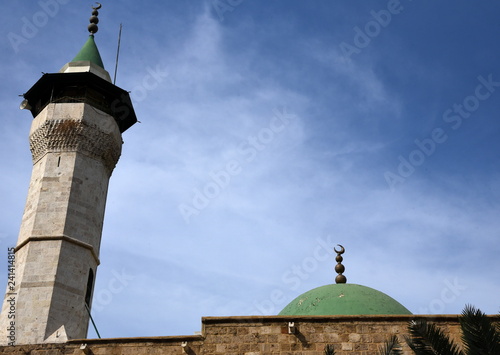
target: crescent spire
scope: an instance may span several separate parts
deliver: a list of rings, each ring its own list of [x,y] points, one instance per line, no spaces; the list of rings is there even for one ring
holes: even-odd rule
[[[338,246],[342,249],[339,251],[337,251],[335,246],[334,248],[334,251],[339,254],[343,254],[345,251],[345,249],[342,245],[338,244],[336,245]]]
[[[344,266],[341,262],[343,261],[343,257],[341,255],[345,252],[345,248],[342,245],[338,244],[336,245],[340,247],[340,250],[337,250],[334,246],[334,250],[337,254],[336,258],[334,259],[337,261],[337,265],[335,267],[335,271],[339,274],[335,277],[335,281],[337,284],[342,283],[346,283],[347,280],[343,273],[345,271],[345,267]]]
[[[97,6],[96,7],[92,6],[93,12],[92,10],[92,15],[89,20],[90,24],[88,26],[88,30],[91,34],[92,36],[98,31],[98,27],[97,24],[99,23],[98,14],[99,16],[98,8],[99,10],[102,6],[103,5],[97,2],[96,1]]]

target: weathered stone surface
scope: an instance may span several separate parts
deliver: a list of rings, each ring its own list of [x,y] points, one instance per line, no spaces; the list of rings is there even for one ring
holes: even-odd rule
[[[109,178],[120,156],[122,144],[120,130],[112,117],[87,104],[81,103],[51,103],[44,108],[33,121],[30,134],[30,145],[34,164],[25,208],[15,253],[15,289],[9,291],[15,294],[15,319],[8,319],[6,312],[9,305],[5,300],[14,296],[6,294],[0,319],[0,344],[8,344],[7,335],[10,322],[15,321],[16,344],[29,344],[49,342],[64,342],[68,339],[82,338],[86,337],[89,319],[85,304],[89,274],[95,275],[99,260],[99,253]]]
[[[130,354],[137,355],[155,354],[178,355],[184,354],[199,355],[217,355],[221,354],[256,355],[276,354],[283,355],[291,354],[314,355],[323,355],[325,346],[329,344],[333,345],[337,354],[354,355],[370,355],[378,353],[378,349],[392,334],[397,334],[403,347],[404,354],[413,354],[404,342],[403,335],[407,334],[407,325],[410,319],[428,318],[425,316],[340,316],[332,317],[312,316],[293,318],[276,316],[262,317],[208,317],[202,319],[203,331],[200,336],[181,336],[137,338],[71,340],[61,344],[45,344],[24,346],[0,347],[0,354],[84,354],[79,345],[86,343],[92,354],[101,355],[117,354],[124,355]],[[428,319],[445,331],[456,343],[460,345],[460,328],[457,316],[449,315],[445,316],[432,316]],[[281,330],[290,320],[295,322],[297,332],[293,334],[282,334]],[[500,323],[500,316],[490,316],[493,321]],[[186,353],[181,346],[182,342],[187,342]],[[356,333],[351,332],[353,328],[357,329]]]

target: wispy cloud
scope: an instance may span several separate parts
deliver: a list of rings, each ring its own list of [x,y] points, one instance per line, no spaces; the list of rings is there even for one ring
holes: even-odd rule
[[[101,310],[95,314],[101,334],[110,336],[170,335],[196,332],[202,315],[244,315],[262,312],[260,308],[277,289],[284,297],[269,313],[277,313],[285,303],[311,288],[334,282],[333,257],[319,260],[294,289],[283,275],[311,261],[320,240],[344,244],[347,280],[385,291],[416,313],[420,308],[457,314],[469,302],[492,314],[498,311],[497,303],[486,295],[500,291],[494,281],[499,272],[497,240],[500,188],[495,158],[498,104],[491,99],[417,172],[394,192],[388,188],[383,174],[415,140],[429,135],[443,111],[468,95],[481,68],[469,68],[470,76],[410,48],[431,39],[415,14],[432,13],[426,4],[414,5],[413,12],[401,13],[368,48],[346,64],[338,47],[354,27],[369,20],[369,5],[334,5],[325,1],[314,6],[292,1],[287,5],[244,2],[220,21],[210,2],[139,5],[132,2],[105,10],[96,39],[108,70],[114,66],[115,15],[125,22],[117,85],[131,91],[139,122],[124,134],[123,155],[111,178],[95,294],[101,297]],[[57,71],[85,41],[86,32],[77,33],[69,18],[80,10],[68,3],[55,23],[61,23],[70,38],[54,40],[52,24],[39,33],[35,41],[17,54],[6,54],[0,102],[5,125],[0,135],[0,153],[6,169],[0,180],[0,191],[6,204],[0,217],[0,243],[7,246],[15,242],[27,189],[30,165],[27,138],[31,116],[17,110],[18,94],[27,90],[43,71]],[[197,191],[209,191],[208,204],[186,223],[178,205],[191,205]],[[119,292],[110,292],[109,283],[123,270],[134,278]],[[441,297],[455,280],[466,287],[449,302]],[[447,26],[467,35],[456,19],[440,17],[434,26]],[[439,42],[444,50],[458,50],[453,41]],[[27,11],[25,5],[9,20],[11,25]],[[484,20],[493,31],[497,19]],[[462,170],[455,161],[475,167]],[[498,62],[483,59],[492,69]],[[469,60],[483,48],[473,48]],[[109,290],[113,300],[104,303]],[[326,8],[336,21],[323,14]],[[278,121],[281,114],[288,122]]]

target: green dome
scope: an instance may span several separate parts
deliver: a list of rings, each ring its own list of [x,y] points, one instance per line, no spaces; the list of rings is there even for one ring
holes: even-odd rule
[[[89,61],[95,64],[104,69],[104,65],[101,58],[100,54],[94,40],[94,36],[90,35],[88,39],[79,52],[71,62],[84,61]]]
[[[400,315],[413,314],[398,302],[389,296],[381,292],[371,288],[355,284],[333,284],[319,287],[304,293],[288,304],[278,315]]]

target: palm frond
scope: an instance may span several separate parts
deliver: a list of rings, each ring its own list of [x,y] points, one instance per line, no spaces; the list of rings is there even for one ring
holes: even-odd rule
[[[470,305],[466,305],[459,320],[461,325],[462,333],[462,340],[465,348],[468,354],[490,355],[500,354],[500,334],[497,327],[493,324],[483,312]]]
[[[335,353],[333,345],[329,344],[327,346],[326,344],[324,351],[325,355],[335,355]]]
[[[435,325],[423,320],[410,321],[408,328],[410,336],[405,338],[408,345],[417,355],[464,355],[457,345],[453,343],[443,331]]]
[[[392,335],[385,343],[384,345],[379,347],[379,355],[402,355],[403,353],[401,346],[398,339],[396,335]]]

